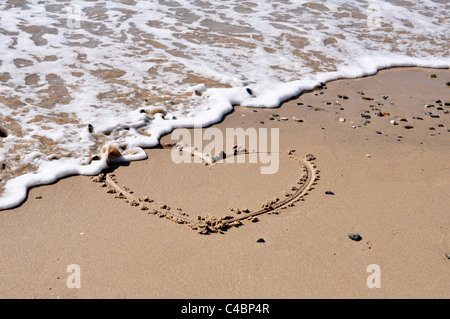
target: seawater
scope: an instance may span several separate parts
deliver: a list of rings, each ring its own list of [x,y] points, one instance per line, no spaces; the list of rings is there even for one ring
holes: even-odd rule
[[[29,187],[53,182],[61,177],[74,174],[94,175],[106,168],[111,158],[105,155],[113,148],[122,154],[114,160],[123,161],[144,159],[146,155],[142,148],[158,145],[160,136],[178,127],[206,126],[217,122],[236,105],[252,107],[278,107],[281,102],[321,83],[340,78],[353,78],[373,74],[382,68],[398,66],[450,67],[449,50],[449,2],[445,0],[395,1],[334,0],[314,1],[288,0],[219,1],[155,0],[0,0],[0,209],[13,208],[25,199]]]

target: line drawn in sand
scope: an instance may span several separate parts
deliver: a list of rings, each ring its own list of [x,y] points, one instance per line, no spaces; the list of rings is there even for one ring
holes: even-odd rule
[[[197,215],[195,219],[180,208],[174,209],[164,204],[158,204],[154,200],[147,196],[143,197],[136,196],[132,190],[126,186],[120,187],[113,173],[102,173],[92,179],[99,184],[106,188],[108,193],[113,194],[116,198],[123,199],[131,205],[141,210],[153,215],[170,220],[179,224],[184,224],[195,230],[200,234],[223,233],[229,228],[242,226],[245,220],[256,222],[258,221],[258,216],[265,214],[279,214],[279,210],[294,206],[296,202],[303,201],[308,192],[314,189],[313,187],[320,178],[320,172],[317,168],[314,162],[315,158],[312,154],[307,154],[304,158],[297,154],[294,150],[290,150],[287,155],[299,163],[303,175],[299,177],[295,185],[292,185],[289,192],[283,192],[285,197],[284,200],[276,197],[261,204],[261,209],[255,211],[251,211],[247,209],[232,209],[232,213],[229,213],[220,218],[215,218],[208,213],[204,216]],[[233,155],[248,154],[246,150],[237,152],[236,150]],[[206,161],[206,165],[214,165],[219,162]],[[197,157],[197,152],[192,154]],[[188,147],[187,150],[192,151]]]

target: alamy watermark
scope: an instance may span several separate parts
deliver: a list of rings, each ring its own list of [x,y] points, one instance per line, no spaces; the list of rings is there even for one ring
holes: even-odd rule
[[[381,269],[379,265],[377,264],[369,264],[367,268],[367,273],[371,273],[368,277],[366,281],[367,287],[372,289],[373,288],[381,288]]]
[[[201,163],[204,161],[210,164],[221,162],[230,163],[244,163],[248,160],[249,163],[261,163],[260,174],[274,174],[278,172],[279,166],[279,128],[258,128],[249,128],[245,129],[241,128],[225,128],[225,136],[221,129],[212,127],[207,129],[197,128],[192,130],[184,129],[178,129],[171,133],[171,137],[173,141],[179,141],[172,150],[171,158],[174,163]],[[203,141],[207,141],[206,145]]]
[[[69,266],[68,264],[66,271],[71,274],[67,277],[66,284],[66,286],[71,289],[74,288],[81,288],[81,269],[79,265],[75,264],[70,264]]]

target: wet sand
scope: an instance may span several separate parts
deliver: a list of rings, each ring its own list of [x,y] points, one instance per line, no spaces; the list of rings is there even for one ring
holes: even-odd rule
[[[27,201],[18,208],[0,212],[0,297],[5,298],[449,298],[450,253],[449,182],[450,106],[443,104],[450,102],[450,72],[446,69],[398,68],[379,72],[376,76],[330,82],[324,88],[303,94],[275,109],[256,109],[237,107],[216,128],[280,128],[280,165],[277,175],[260,175],[260,164],[174,164],[170,159],[170,147],[146,150],[149,159],[113,169],[117,184],[128,189],[137,197],[149,196],[156,205],[168,205],[173,212],[180,208],[192,217],[211,215],[217,218],[230,213],[230,208],[258,209],[263,201],[284,195],[302,174],[287,153],[293,150],[299,155],[313,154],[321,177],[301,202],[274,213],[259,215],[257,223],[245,219],[240,227],[232,227],[221,233],[200,234],[186,225],[152,214],[119,198],[87,176],[77,176],[63,179],[54,184],[31,189]],[[79,265],[81,272],[81,288],[68,288],[66,284],[69,264]],[[368,265],[379,264],[381,288],[367,288]],[[347,233],[359,233],[363,239],[356,242],[347,237]],[[173,142],[169,135],[160,140],[163,146]],[[440,115],[435,119],[425,112]]]

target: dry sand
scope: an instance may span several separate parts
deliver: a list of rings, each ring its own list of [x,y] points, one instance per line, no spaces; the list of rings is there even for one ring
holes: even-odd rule
[[[282,197],[303,173],[287,154],[290,149],[301,155],[314,154],[321,179],[302,201],[275,214],[260,215],[257,222],[244,221],[242,226],[230,228],[222,234],[201,235],[187,226],[153,215],[110,194],[90,177],[78,176],[63,179],[54,184],[31,189],[27,201],[20,207],[0,213],[0,297],[9,298],[450,298],[450,260],[445,257],[450,251],[450,199],[448,192],[450,181],[450,113],[450,107],[440,106],[434,101],[450,102],[450,71],[414,68],[398,68],[379,72],[376,76],[328,83],[326,88],[303,94],[275,109],[252,109],[238,107],[215,128],[279,127],[280,131],[280,166],[277,175],[260,175],[260,164],[173,164],[169,148],[147,150],[149,159],[113,169],[118,185],[129,187],[136,196],[150,196],[157,205],[166,204],[174,211],[179,207],[193,216],[210,214],[218,218],[230,212],[229,208],[259,209],[261,203],[276,196]],[[68,288],[66,284],[69,264],[78,264],[81,270],[81,288]],[[367,267],[372,264],[379,265],[381,288],[367,288]],[[354,241],[346,237],[350,232],[361,234],[362,240]],[[361,113],[370,110],[370,123],[365,126]],[[274,112],[288,121],[268,120]],[[172,142],[169,135],[162,138],[161,145]],[[378,117],[374,108],[391,115]],[[424,114],[428,110],[441,117],[434,118]],[[425,108],[424,104],[434,104],[434,108]],[[292,121],[293,115],[304,122]],[[392,125],[389,120],[396,120],[399,125]]]

